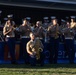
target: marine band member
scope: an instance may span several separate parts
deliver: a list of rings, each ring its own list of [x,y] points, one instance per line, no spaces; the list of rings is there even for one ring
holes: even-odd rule
[[[36,27],[35,27],[34,31],[36,38],[40,39],[40,41],[41,39],[43,43],[44,34],[44,30],[42,26],[42,22],[41,21],[37,21],[36,23]]]
[[[74,42],[75,30],[72,28],[71,28],[70,24],[66,26],[63,30],[65,41],[66,49],[69,61],[70,64],[73,64],[74,62],[75,49],[74,48]]]
[[[21,39],[20,46],[20,59],[24,59],[26,64],[30,63],[28,61],[30,60],[28,59],[29,57],[26,50],[26,45],[29,40],[30,40],[29,35],[31,31],[31,28],[29,27],[26,19],[24,19],[23,22],[23,24],[19,26],[20,38],[21,38],[20,41]]]
[[[30,64],[33,66],[37,65],[36,64],[36,60],[40,60],[40,65],[43,66],[44,64],[44,59],[43,52],[43,48],[44,48],[42,43],[38,38],[37,40],[34,34],[35,33],[30,33],[30,36],[31,40],[27,43],[26,48],[28,53],[30,57]]]
[[[70,24],[71,28],[72,28],[76,26],[75,17],[76,16],[71,16],[71,20]]]
[[[50,49],[50,63],[55,64],[53,63],[57,63],[58,53],[59,40],[59,26],[57,22],[57,19],[53,19],[52,22],[52,26],[51,24],[48,28],[48,33],[50,40],[50,47],[49,45]]]
[[[13,26],[15,26],[15,21],[13,21],[13,14],[9,14],[8,16],[7,14],[8,19],[11,21]]]
[[[16,63],[15,52],[15,37],[14,28],[11,21],[9,19],[8,22],[7,20],[3,29],[3,33],[5,37],[6,35],[6,42],[9,48],[10,55],[12,59],[11,62],[12,64],[16,64],[17,62]]]
[[[47,17],[42,18],[44,19],[44,21],[42,25],[42,26],[44,29],[48,29],[49,21],[48,19],[50,18]]]

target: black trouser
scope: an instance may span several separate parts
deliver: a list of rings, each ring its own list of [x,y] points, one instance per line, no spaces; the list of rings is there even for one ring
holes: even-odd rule
[[[11,62],[15,62],[16,61],[15,52],[15,38],[11,37],[7,38],[5,39],[7,39],[7,43],[11,57],[12,58]]]
[[[30,63],[33,67],[34,66],[38,63],[42,66],[44,65],[44,52],[40,52],[40,59],[36,60],[36,57],[34,57],[30,56]]]
[[[22,38],[20,44],[20,59],[24,59],[25,63],[30,63],[28,62],[29,60],[29,56],[26,49],[26,46],[27,42],[31,39],[29,38]]]
[[[52,37],[50,37],[50,52],[49,50],[50,54],[50,60],[49,58],[50,62],[50,63],[54,64],[52,63],[57,63],[58,55],[58,51],[59,43],[59,39],[60,38],[56,39]]]
[[[66,50],[67,50],[69,61],[70,63],[74,63],[75,50],[74,49],[74,39],[65,39]]]

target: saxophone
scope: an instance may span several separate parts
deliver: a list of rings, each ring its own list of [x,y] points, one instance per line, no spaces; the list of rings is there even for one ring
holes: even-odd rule
[[[37,60],[40,59],[40,52],[44,51],[43,50],[42,48],[38,48],[38,51],[36,51],[36,58]]]
[[[44,51],[43,50],[40,46],[39,40],[36,40],[36,42],[33,47],[32,50],[34,58],[35,56],[37,60],[40,59],[40,52]]]

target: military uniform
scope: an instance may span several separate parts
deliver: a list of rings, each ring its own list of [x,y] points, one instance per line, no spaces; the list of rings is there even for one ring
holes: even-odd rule
[[[59,40],[59,34],[58,36],[59,32],[59,25],[57,24],[55,25],[50,25],[48,28],[48,33],[50,40],[50,47],[49,45],[50,51],[50,63],[57,63],[58,53]]]
[[[11,23],[10,23],[9,27],[8,24],[9,24],[7,20],[6,23],[3,29],[3,33],[6,38],[5,37],[6,41],[7,45],[8,45],[10,54],[12,59],[11,62],[13,64],[17,63],[16,62],[15,53],[15,35],[13,27]]]
[[[48,24],[49,20],[48,19],[50,18],[47,17],[42,18],[44,19],[44,24],[43,22],[42,26],[44,29],[48,29],[49,22]]]
[[[30,60],[28,59],[29,57],[26,50],[26,45],[29,40],[30,40],[29,35],[31,31],[30,27],[27,25],[23,25],[25,26],[21,25],[19,28],[20,36],[21,40],[20,38],[20,59],[24,59],[26,64],[30,63],[28,61]]]
[[[36,38],[43,39],[44,36],[43,29],[42,27],[36,27],[34,30],[34,32],[36,36]]]
[[[44,29],[48,29],[49,23],[43,23],[42,26]]]
[[[60,42],[64,43],[64,36],[62,32],[62,31],[66,25],[66,21],[62,19],[61,20],[61,25],[59,26],[60,36]]]
[[[76,18],[75,16],[70,16],[71,18],[70,27],[72,28],[76,26],[75,18]]]
[[[63,30],[65,40],[66,50],[68,55],[69,61],[69,63],[72,63],[70,64],[74,63],[74,57],[75,53],[74,46],[74,40],[75,32],[73,28],[69,27],[65,27]]]
[[[31,40],[27,43],[26,48],[28,53],[30,57],[30,64],[32,65],[36,65],[36,60],[40,60],[40,64],[43,65],[44,65],[44,59],[43,50],[43,46],[42,42],[38,39],[34,39],[36,40]],[[33,54],[34,55],[30,55],[29,52],[32,52]]]
[[[63,25],[62,23],[59,27],[60,35],[60,42],[63,43],[64,49],[64,57],[67,57],[67,52],[65,42],[64,33],[62,31],[65,29],[66,25],[64,22]]]
[[[34,33],[36,38],[41,40],[43,44],[44,41],[43,39],[44,37],[44,30],[42,26],[40,25],[42,25],[41,22],[42,21],[37,21],[36,23],[36,27],[34,29]],[[38,24],[37,25],[37,23],[38,23]]]

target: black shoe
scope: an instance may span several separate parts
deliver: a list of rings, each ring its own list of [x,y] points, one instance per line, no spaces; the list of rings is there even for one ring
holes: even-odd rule
[[[31,66],[35,66],[37,65],[31,64]]]
[[[53,62],[50,62],[50,64],[53,64]]]
[[[18,63],[14,61],[15,62],[11,62],[11,64],[18,64]]]
[[[74,62],[70,62],[70,64],[74,64]]]
[[[25,62],[26,66],[27,65],[31,64],[29,62]]]
[[[45,66],[43,65],[45,64],[40,64],[41,67]]]
[[[57,64],[57,61],[54,61],[53,64]]]

